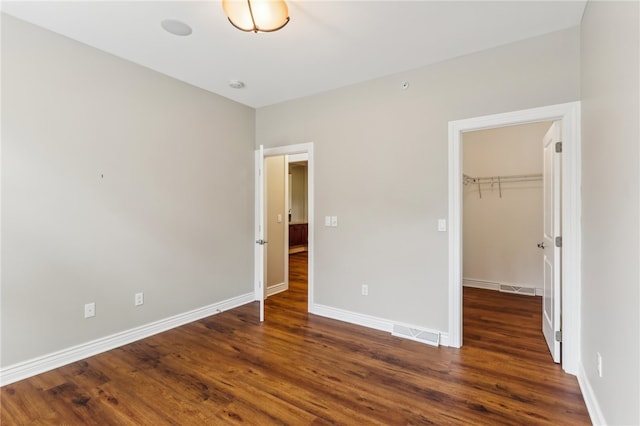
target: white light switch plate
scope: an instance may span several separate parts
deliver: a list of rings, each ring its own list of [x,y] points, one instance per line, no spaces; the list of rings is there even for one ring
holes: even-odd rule
[[[446,225],[446,219],[438,219],[438,231],[441,232],[445,232],[447,228]]]
[[[337,227],[338,225],[338,220],[337,216],[331,216],[331,226],[333,227]]]
[[[135,306],[139,306],[144,304],[144,295],[141,291],[140,293],[136,293],[134,296],[134,304]]]
[[[326,227],[330,227],[331,225],[331,217],[329,216],[325,216],[324,224]]]

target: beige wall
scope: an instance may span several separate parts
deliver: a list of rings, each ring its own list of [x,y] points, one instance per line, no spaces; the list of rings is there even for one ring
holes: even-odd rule
[[[582,24],[582,158],[582,192],[583,202],[582,245],[582,316],[581,359],[586,377],[600,408],[603,421],[610,425],[640,424],[640,266],[639,152],[640,138],[639,123],[640,111],[639,2],[588,2]],[[603,375],[601,379],[596,372],[596,356],[598,352],[603,356]]]
[[[266,289],[285,282],[285,227],[288,226],[288,218],[285,201],[285,178],[287,177],[286,162],[284,156],[265,157],[265,175],[266,179],[265,184],[266,188],[265,193],[266,197],[265,201],[266,239],[268,241],[265,252],[266,258]]]
[[[542,181],[502,184],[502,198],[498,185],[481,185],[482,199],[476,185],[463,186],[463,276],[465,280],[480,280],[492,283],[539,288],[543,287],[542,251],[535,245],[542,241],[543,217]],[[525,174],[542,174],[542,140],[551,123],[547,122],[470,132],[463,135],[463,170],[465,174],[477,177],[520,175]]]
[[[1,291],[2,367],[245,294],[253,292],[253,176],[254,110],[2,14],[2,287]],[[97,317],[83,319],[83,305],[95,301]],[[144,306],[134,308],[134,293],[144,291]]]
[[[574,28],[473,54],[430,66],[301,99],[258,109],[256,115],[256,143],[268,147],[314,141],[315,183],[315,217],[338,215],[339,228],[326,228],[319,222],[315,228],[315,303],[443,331],[448,331],[448,233],[437,231],[437,219],[448,216],[447,141],[448,121],[465,118],[579,100],[579,28]],[[369,296],[361,296],[361,284],[369,284]],[[407,90],[400,89],[403,81],[411,83]]]
[[[292,187],[289,189],[291,193],[291,205],[292,217],[291,221],[294,223],[306,223],[308,215],[307,214],[307,169],[306,164],[302,165],[290,165],[290,172],[292,183]]]

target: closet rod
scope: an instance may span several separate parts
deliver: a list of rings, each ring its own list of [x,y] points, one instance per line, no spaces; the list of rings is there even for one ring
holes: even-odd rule
[[[502,183],[508,183],[525,182],[540,181],[544,178],[542,174],[505,175],[507,176],[478,177],[473,177],[463,174],[463,184],[466,185],[472,184],[477,185],[479,196],[482,199],[482,194],[481,185],[486,184],[490,184],[492,189],[496,183],[498,186],[500,199],[502,196]]]
[[[536,181],[542,180],[543,176],[542,174],[534,174],[512,175],[497,176],[479,177],[474,177],[464,174],[463,175],[463,182],[465,185],[472,184],[497,184],[498,182],[503,183],[521,182]]]

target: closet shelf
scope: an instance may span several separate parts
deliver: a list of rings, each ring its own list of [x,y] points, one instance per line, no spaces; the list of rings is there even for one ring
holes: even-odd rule
[[[463,175],[463,185],[477,185],[480,198],[482,197],[481,185],[485,185],[489,184],[493,188],[494,184],[498,186],[500,199],[502,197],[502,184],[524,182],[543,181],[543,174],[533,174],[511,175],[480,177],[474,177],[464,174]]]
[[[495,176],[481,177],[474,177],[464,174],[463,175],[463,185],[476,184],[491,184],[506,183],[519,182],[538,181],[542,181],[544,175],[540,174],[534,174],[512,175]]]

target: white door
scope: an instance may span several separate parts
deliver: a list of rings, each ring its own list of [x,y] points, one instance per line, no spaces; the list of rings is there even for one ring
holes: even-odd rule
[[[265,215],[264,160],[264,150],[261,144],[255,155],[255,188],[256,198],[255,202],[256,206],[255,246],[254,255],[255,260],[254,265],[254,287],[255,297],[260,303],[260,321],[264,322],[265,278],[265,261],[264,263],[265,253],[264,246],[267,242],[265,239]]]
[[[555,240],[561,236],[561,190],[561,146],[561,121],[556,121],[551,126],[543,139],[543,242],[537,245],[543,249],[543,265],[544,271],[542,324],[544,336],[554,361],[559,364],[561,356],[561,253],[561,242]]]
[[[265,248],[265,298],[288,289],[288,251],[286,235],[288,230],[286,189],[287,183],[287,155],[270,155],[265,151],[263,175],[264,179],[264,198],[263,202],[265,207],[264,220],[265,239],[269,241]]]

